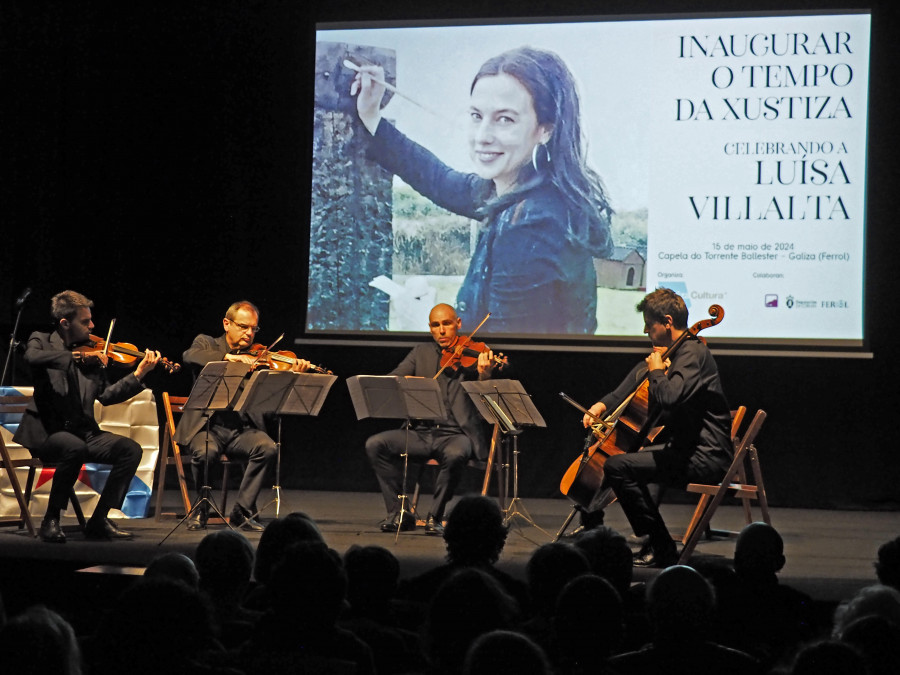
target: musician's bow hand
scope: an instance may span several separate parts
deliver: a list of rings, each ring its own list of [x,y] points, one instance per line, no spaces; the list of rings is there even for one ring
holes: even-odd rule
[[[595,417],[585,414],[582,421],[585,428],[588,428],[599,421],[606,410],[606,406],[601,402],[597,402],[587,410]]]
[[[244,354],[242,353],[236,354],[229,353],[224,356],[224,360],[235,362],[241,362],[246,364],[251,365],[257,364],[260,360],[258,356],[254,356],[249,354]]]

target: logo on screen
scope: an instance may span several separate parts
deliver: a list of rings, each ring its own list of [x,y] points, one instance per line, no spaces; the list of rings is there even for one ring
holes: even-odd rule
[[[765,294],[765,307],[778,307],[778,294]]]
[[[673,291],[682,297],[685,303],[686,308],[690,309],[691,305],[686,282],[669,281],[667,282],[658,284],[656,288],[667,288]]]
[[[794,300],[793,296],[788,296],[786,302],[786,306],[791,309],[794,305]]]

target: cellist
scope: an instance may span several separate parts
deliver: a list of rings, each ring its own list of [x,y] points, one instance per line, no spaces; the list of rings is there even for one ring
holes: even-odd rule
[[[603,498],[610,488],[620,503],[636,536],[647,537],[646,543],[634,557],[634,565],[645,567],[668,567],[677,561],[676,547],[657,508],[659,489],[665,485],[683,486],[690,482],[714,483],[721,480],[730,465],[733,453],[730,435],[730,409],[724,394],[716,364],[710,351],[702,341],[690,334],[665,363],[661,355],[687,331],[688,313],[684,300],[671,289],[660,288],[645,296],[637,306],[644,319],[644,332],[651,340],[653,351],[631,371],[617,388],[592,406],[588,411],[599,418],[618,407],[633,392],[646,374],[648,381],[648,423],[645,427],[664,425],[665,443],[635,452],[611,455],[604,464],[604,480],[588,507],[581,514],[582,528],[589,529],[603,524]],[[586,414],[583,418],[584,427],[588,427],[597,420]]]

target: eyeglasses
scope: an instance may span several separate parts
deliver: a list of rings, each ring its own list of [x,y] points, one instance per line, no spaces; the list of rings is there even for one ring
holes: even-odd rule
[[[229,323],[235,326],[243,332],[251,331],[254,335],[259,332],[261,326],[252,326],[245,324],[239,323],[232,320],[228,319]]]

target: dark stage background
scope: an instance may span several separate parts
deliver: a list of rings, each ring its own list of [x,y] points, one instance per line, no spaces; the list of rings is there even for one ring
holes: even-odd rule
[[[15,315],[15,301],[25,287],[32,288],[18,333],[20,340],[47,323],[49,298],[64,287],[78,289],[94,299],[98,334],[117,317],[116,339],[158,349],[176,361],[198,332],[218,334],[224,309],[235,299],[250,298],[262,308],[263,343],[286,331],[285,346],[301,335],[305,302],[313,56],[315,20],[432,16],[561,15],[666,11],[663,2],[478,2],[319,3],[242,1],[0,2],[0,232],[0,339],[4,358]],[[867,310],[870,359],[720,355],[717,359],[731,403],[766,409],[770,415],[758,443],[771,503],[777,506],[884,510],[900,508],[900,465],[892,427],[897,415],[896,319],[898,288],[894,250],[897,182],[896,71],[897,11],[891,2],[870,3],[679,3],[679,11],[851,8],[873,8],[869,176]],[[521,439],[520,491],[523,496],[553,497],[565,468],[579,455],[584,436],[579,414],[558,398],[560,390],[589,405],[616,384],[636,359],[636,354],[517,351],[510,353],[520,378],[549,424],[546,430],[529,430]],[[375,491],[378,487],[363,455],[364,438],[392,422],[356,422],[344,382],[337,382],[319,418],[287,420],[282,484],[291,489]],[[343,376],[387,373],[405,354],[407,346],[310,346],[303,355]],[[189,377],[153,375],[152,388],[187,394]],[[14,359],[15,384],[29,383],[19,358]]]

